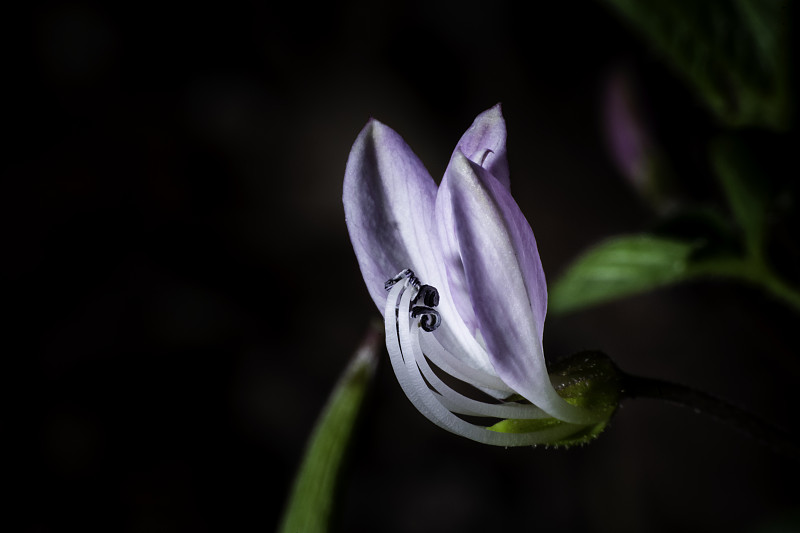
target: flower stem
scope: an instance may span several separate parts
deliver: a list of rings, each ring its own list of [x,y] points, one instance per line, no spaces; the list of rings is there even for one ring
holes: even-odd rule
[[[316,424],[308,443],[306,451],[295,478],[278,532],[282,533],[309,532],[323,532],[328,531],[336,500],[338,479],[364,398],[374,376],[382,340],[380,324],[373,324],[365,336],[361,345],[342,374]]]
[[[743,280],[759,285],[766,291],[782,302],[793,307],[795,311],[800,312],[800,292],[788,284],[778,276],[775,272],[763,259],[758,256],[751,256],[750,258],[746,258],[742,261],[741,276]]]
[[[771,294],[776,299],[793,308],[795,312],[800,312],[800,289],[793,287],[785,281],[761,258],[754,256],[750,257],[717,259],[699,263],[692,266],[691,274],[696,276],[721,277],[740,281],[760,288]]]
[[[761,284],[766,290],[785,303],[794,307],[795,311],[800,311],[800,293],[788,285],[774,273],[770,271],[767,276],[761,279]]]
[[[622,398],[649,398],[661,400],[688,408],[716,419],[747,435],[776,452],[800,462],[800,446],[796,440],[782,430],[754,415],[712,395],[683,385],[622,373]]]

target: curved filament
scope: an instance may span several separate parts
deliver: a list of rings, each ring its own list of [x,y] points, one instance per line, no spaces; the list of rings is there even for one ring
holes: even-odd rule
[[[492,388],[510,390],[494,376],[478,375],[479,371],[465,365],[435,341],[434,334],[427,331],[422,322],[424,315],[413,313],[414,301],[419,298],[420,287],[412,273],[400,278],[390,286],[384,314],[387,348],[392,366],[401,388],[416,408],[427,418],[439,426],[451,432],[482,443],[501,446],[520,446],[554,442],[573,434],[583,426],[573,424],[559,423],[536,432],[524,433],[500,433],[462,419],[457,414],[497,418],[532,419],[549,418],[539,407],[514,402],[488,403],[467,397],[446,384],[435,374],[425,355],[446,373],[455,366],[462,370],[451,373],[458,378],[464,374],[464,368],[470,368],[469,377],[478,379],[461,380],[470,384],[474,381],[486,385],[501,386]]]

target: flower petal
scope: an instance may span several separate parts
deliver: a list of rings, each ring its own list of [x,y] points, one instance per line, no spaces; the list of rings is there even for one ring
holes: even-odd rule
[[[441,249],[440,251],[448,290],[451,293],[455,308],[471,334],[474,334],[477,327],[477,321],[466,282],[462,260],[460,254],[454,225],[452,193],[448,177],[450,170],[451,161],[440,185],[436,199],[435,208],[435,217]]]
[[[434,206],[437,186],[416,155],[396,132],[372,118],[360,133],[351,149],[345,172],[343,199],[347,227],[357,259],[370,294],[379,309],[383,311],[386,300],[385,281],[404,269],[412,268],[422,280],[432,279],[438,272],[435,253],[438,246],[433,220]]]
[[[485,340],[492,365],[500,378],[517,392],[552,416],[567,422],[586,423],[590,414],[585,410],[572,406],[560,397],[551,384],[547,371],[542,346],[542,332],[546,309],[546,284],[533,233],[528,223],[507,189],[488,172],[458,152],[452,159],[447,178],[452,202],[454,226],[467,283],[480,330]]]
[[[485,352],[472,337],[457,312],[445,280],[446,275],[434,222],[434,201],[436,186],[420,161],[396,132],[377,121],[371,120],[360,133],[351,150],[345,173],[343,200],[347,226],[356,256],[371,297],[382,313],[387,299],[384,282],[406,268],[411,268],[422,283],[433,285],[439,290],[441,300],[438,308],[444,323],[435,333],[443,344],[459,355],[464,363],[481,372],[497,377]]]
[[[436,220],[449,287],[456,307],[466,326],[474,333],[477,323],[464,276],[464,271],[458,248],[453,220],[451,192],[447,182],[453,160],[457,154],[463,154],[470,160],[486,169],[507,188],[509,187],[509,174],[506,153],[506,128],[499,103],[477,116],[473,123],[460,139],[454,151],[440,187],[436,200]]]
[[[624,72],[617,72],[610,79],[606,90],[605,105],[605,127],[611,154],[622,174],[636,187],[641,190],[647,188],[648,157],[652,152],[653,145],[638,105],[632,81]]]
[[[523,446],[541,444],[556,443],[581,430],[581,426],[559,423],[553,424],[551,419],[541,419],[538,412],[532,417],[542,421],[533,431],[523,433],[509,432],[501,432],[482,426],[467,421],[457,416],[447,408],[443,402],[444,397],[438,392],[431,389],[421,373],[420,365],[426,360],[419,343],[422,330],[416,320],[412,322],[408,313],[401,310],[408,309],[411,302],[411,291],[405,290],[405,283],[398,283],[391,290],[388,295],[384,312],[387,349],[394,372],[402,389],[414,406],[426,417],[439,426],[451,432],[482,443],[500,446]],[[515,419],[508,422],[521,422]]]
[[[510,187],[509,169],[506,152],[506,127],[500,103],[478,115],[471,126],[460,139],[454,152],[460,151],[470,160],[481,166],[491,173],[497,180],[507,188]]]

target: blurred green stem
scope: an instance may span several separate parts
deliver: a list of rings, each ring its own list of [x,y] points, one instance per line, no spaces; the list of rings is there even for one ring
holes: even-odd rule
[[[371,327],[358,350],[341,376],[319,418],[309,439],[306,451],[294,481],[281,524],[278,529],[279,533],[322,533],[327,532],[335,501],[338,476],[365,393],[374,376],[384,326],[380,323]]]
[[[800,462],[800,445],[786,433],[756,416],[709,394],[686,386],[659,380],[622,373],[622,398],[648,398],[661,400],[694,410],[697,413],[702,413],[728,425],[747,435],[776,452]]]
[[[788,284],[776,274],[772,268],[762,259],[753,256],[744,258],[735,258],[717,259],[695,264],[691,266],[692,275],[703,276],[720,276],[741,281],[749,284],[758,286],[765,290],[779,300],[792,307],[795,311],[800,312],[800,291]]]
[[[771,270],[766,270],[762,275],[760,279],[760,284],[769,292],[786,303],[794,307],[800,313],[800,292],[788,285]]]

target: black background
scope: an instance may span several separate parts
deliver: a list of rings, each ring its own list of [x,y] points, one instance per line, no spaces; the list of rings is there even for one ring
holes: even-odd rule
[[[271,4],[41,3],[19,8],[6,17],[5,113],[6,209],[9,322],[5,438],[10,444],[12,511],[22,511],[25,531],[273,531],[308,434],[334,382],[376,313],[363,285],[345,228],[341,199],[342,174],[351,143],[371,115],[399,131],[438,180],[459,137],[477,114],[501,100],[507,121],[513,192],[536,234],[545,271],[552,281],[583,248],[610,235],[646,230],[654,218],[610,161],[602,130],[602,94],[610,73],[621,66],[636,74],[650,108],[653,130],[672,157],[688,195],[704,203],[718,198],[707,172],[706,144],[718,127],[687,88],[604,4],[594,2],[536,3],[533,11],[513,2]],[[384,359],[351,452],[336,521],[341,531],[756,531],[796,511],[798,466],[711,420],[645,399],[624,405],[608,432],[590,446],[569,450],[491,448],[448,434],[423,418],[404,397]],[[712,282],[671,288],[548,321],[544,351],[553,358],[589,348],[602,349],[627,371],[682,382],[725,397],[787,428],[797,422],[796,378],[800,373],[795,313],[752,289]]]

